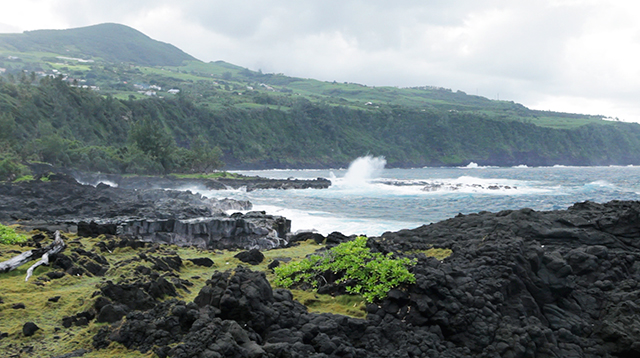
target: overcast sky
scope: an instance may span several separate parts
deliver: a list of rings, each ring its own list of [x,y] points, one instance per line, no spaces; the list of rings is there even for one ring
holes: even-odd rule
[[[605,115],[627,121],[640,122],[640,1],[634,0],[350,0],[273,0],[269,1],[247,0],[224,1],[208,0],[3,0],[0,16],[0,33],[40,29],[62,29],[111,22],[128,25],[157,40],[170,43],[203,61],[222,60],[254,70],[329,81],[352,82],[375,86],[438,86],[480,95],[488,98],[514,101],[536,109]]]

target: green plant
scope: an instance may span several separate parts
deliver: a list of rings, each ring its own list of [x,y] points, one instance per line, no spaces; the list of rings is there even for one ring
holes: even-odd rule
[[[290,263],[274,269],[276,276],[273,284],[287,288],[307,284],[317,288],[320,280],[325,278],[325,273],[330,272],[339,277],[335,282],[339,284],[345,283],[346,291],[352,294],[361,294],[369,303],[384,298],[390,290],[405,283],[415,283],[415,277],[409,270],[410,266],[415,265],[415,261],[407,258],[394,258],[392,252],[385,255],[378,253],[373,253],[366,247],[367,237],[361,236],[352,241],[340,244],[321,255],[312,255],[301,261]]]
[[[27,236],[16,233],[14,229],[10,227],[0,224],[0,244],[15,244],[24,242],[28,240]]]
[[[35,178],[31,175],[26,175],[19,177],[14,180],[13,182],[16,183],[27,181],[33,181],[34,179]]]

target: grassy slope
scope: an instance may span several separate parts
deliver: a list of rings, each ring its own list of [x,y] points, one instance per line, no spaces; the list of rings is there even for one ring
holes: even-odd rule
[[[171,45],[153,40],[131,28],[115,24],[103,24],[67,30],[43,30],[27,32],[23,34],[0,34],[0,66],[14,73],[23,69],[30,71],[40,70],[49,73],[54,69],[80,80],[86,80],[88,84],[101,86],[101,93],[113,95],[118,98],[143,98],[133,87],[133,83],[161,85],[164,89],[157,95],[172,96],[165,91],[170,88],[179,88],[195,97],[200,105],[213,109],[231,105],[241,108],[251,108],[266,106],[287,110],[286,98],[304,97],[312,101],[365,109],[378,107],[401,106],[428,110],[433,109],[448,111],[470,112],[483,115],[495,120],[520,121],[553,128],[574,128],[593,123],[609,123],[600,116],[567,115],[562,113],[533,111],[521,105],[508,101],[498,101],[441,88],[427,87],[417,88],[371,87],[350,83],[325,82],[316,80],[290,77],[280,74],[262,74],[222,61],[206,63],[197,60]],[[256,104],[248,92],[265,94],[283,103],[276,104]],[[56,58],[58,56],[95,59],[94,64]],[[8,60],[7,56],[18,56],[19,60]],[[269,85],[273,90],[261,85]]]

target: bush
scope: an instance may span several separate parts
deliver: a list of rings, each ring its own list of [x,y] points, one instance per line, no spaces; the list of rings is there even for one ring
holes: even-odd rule
[[[11,181],[20,176],[27,174],[29,171],[27,167],[21,164],[14,158],[5,158],[0,160],[0,181]]]
[[[13,244],[22,243],[28,240],[27,236],[16,233],[14,229],[10,227],[0,224],[0,244]]]
[[[341,284],[345,284],[346,291],[353,294],[361,294],[369,303],[384,298],[391,289],[406,283],[415,283],[415,276],[409,272],[409,267],[415,265],[415,261],[405,258],[393,258],[392,252],[385,255],[378,253],[373,253],[366,247],[367,237],[361,236],[352,241],[340,244],[322,255],[312,255],[302,261],[287,264],[274,269],[276,276],[274,284],[287,288],[308,284],[314,287],[318,287],[320,278],[326,282],[325,273],[330,272],[339,277],[335,282]]]

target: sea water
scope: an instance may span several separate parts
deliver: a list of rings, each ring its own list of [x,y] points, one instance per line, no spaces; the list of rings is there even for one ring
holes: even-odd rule
[[[292,231],[315,231],[326,235],[336,230],[344,234],[365,234],[369,236],[379,236],[384,232],[412,228],[450,218],[460,213],[465,214],[483,211],[494,212],[527,208],[541,211],[548,210],[565,209],[577,202],[590,201],[602,203],[613,200],[640,200],[640,167],[567,167],[563,166],[543,167],[484,167],[471,163],[466,167],[441,168],[387,169],[383,158],[369,156],[356,159],[349,168],[328,170],[291,170],[237,171],[241,174],[272,178],[289,178],[310,179],[321,177],[331,179],[332,185],[327,189],[281,190],[273,189],[247,192],[246,190],[198,191],[207,197],[247,200],[253,203],[253,210],[265,211],[269,214],[284,216],[292,221]]]

